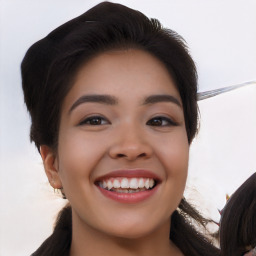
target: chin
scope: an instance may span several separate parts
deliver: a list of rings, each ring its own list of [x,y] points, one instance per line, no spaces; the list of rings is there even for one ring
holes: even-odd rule
[[[141,239],[151,235],[153,232],[154,234],[154,230],[148,229],[136,229],[130,230],[132,229],[123,229],[121,230],[117,230],[113,232],[113,230],[110,234],[110,235],[119,239],[126,239],[130,240],[137,239]]]
[[[113,225],[106,227],[105,228],[105,233],[106,233],[113,237],[127,239],[138,239],[147,237],[156,233],[161,230],[161,232],[164,230],[168,230],[169,233],[170,221],[163,223],[156,223],[151,219],[147,220],[143,220],[141,219],[136,221],[132,222],[131,221],[126,223],[117,223],[117,221],[113,227]]]

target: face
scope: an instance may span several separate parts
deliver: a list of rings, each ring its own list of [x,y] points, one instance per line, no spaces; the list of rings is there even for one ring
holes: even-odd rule
[[[170,225],[170,216],[177,207],[183,195],[187,174],[189,148],[181,99],[173,81],[166,69],[161,62],[149,54],[139,50],[122,50],[104,53],[94,58],[81,67],[77,75],[73,86],[65,99],[62,107],[57,157],[53,160],[57,175],[55,181],[63,186],[65,194],[71,204],[73,213],[73,224],[116,237],[137,238],[154,232]]]

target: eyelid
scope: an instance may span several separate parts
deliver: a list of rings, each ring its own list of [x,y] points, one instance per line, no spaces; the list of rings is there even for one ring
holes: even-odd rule
[[[166,125],[150,125],[152,126],[160,127],[173,126],[178,126],[179,124],[178,122],[174,121],[174,119],[170,117],[167,117],[163,115],[158,115],[153,117],[149,120],[148,120],[146,124],[150,126],[149,122],[155,119],[161,119],[162,121],[166,121],[169,123]]]
[[[94,114],[87,116],[81,120],[78,124],[78,126],[83,125],[94,126],[98,126],[103,125],[110,124],[110,121],[106,118],[103,116],[99,114]],[[100,119],[106,121],[102,124],[93,124],[95,125],[88,123],[86,123],[92,120],[94,119]]]

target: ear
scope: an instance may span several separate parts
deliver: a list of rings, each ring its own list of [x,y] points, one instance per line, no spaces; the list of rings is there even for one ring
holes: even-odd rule
[[[44,168],[50,184],[54,189],[58,189],[62,188],[62,185],[58,170],[57,156],[56,155],[50,147],[45,145],[41,145],[40,148],[40,152],[43,162]]]

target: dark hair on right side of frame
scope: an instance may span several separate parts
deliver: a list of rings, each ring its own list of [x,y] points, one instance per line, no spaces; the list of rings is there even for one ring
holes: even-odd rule
[[[76,73],[84,63],[99,54],[111,50],[141,49],[153,55],[163,63],[174,80],[181,97],[183,106],[188,142],[191,143],[197,131],[198,121],[197,94],[197,75],[196,68],[184,41],[176,32],[163,28],[157,19],[149,19],[141,13],[119,4],[103,2],[80,16],[60,26],[43,39],[34,44],[27,52],[21,65],[22,73],[22,80],[25,102],[30,113],[32,121],[30,137],[39,150],[41,144],[49,146],[56,150],[58,145],[59,122],[62,103],[72,86]],[[170,233],[170,239],[178,246],[185,256],[219,256],[219,250],[191,223],[195,222],[203,229],[209,221],[201,216],[186,200],[182,199],[177,210],[171,215],[172,223]],[[71,206],[67,205],[59,214],[53,233],[33,255],[38,256],[68,255],[72,234],[72,225]]]
[[[240,186],[230,198],[222,212],[222,216],[220,224],[220,238],[221,256],[240,256],[244,254],[247,246],[251,246],[253,249],[256,245],[256,173],[254,173]]]

